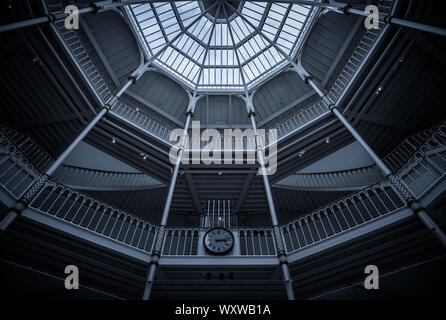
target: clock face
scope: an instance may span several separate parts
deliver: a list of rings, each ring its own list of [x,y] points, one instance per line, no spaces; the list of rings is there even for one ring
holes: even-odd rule
[[[205,247],[210,253],[220,255],[224,254],[228,252],[232,249],[234,243],[234,239],[232,233],[228,230],[224,228],[213,228],[206,233],[204,237],[204,243]]]

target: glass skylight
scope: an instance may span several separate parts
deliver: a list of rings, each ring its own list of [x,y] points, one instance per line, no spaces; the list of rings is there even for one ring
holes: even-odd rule
[[[156,2],[131,6],[126,9],[135,30],[143,43],[147,56],[151,56],[162,50],[154,64],[193,89],[200,91],[242,91],[244,78],[248,89],[278,72],[287,64],[286,59],[263,37],[254,29],[258,28],[269,39],[278,45],[287,54],[295,56],[301,44],[304,32],[315,15],[310,6],[284,3],[239,1],[204,1],[177,1],[173,2]],[[166,48],[166,44],[190,25],[208,8],[207,13],[186,30],[183,34]],[[250,22],[255,28],[250,26],[246,21]]]

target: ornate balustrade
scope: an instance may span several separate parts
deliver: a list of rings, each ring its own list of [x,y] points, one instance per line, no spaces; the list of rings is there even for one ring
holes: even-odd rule
[[[147,253],[151,251],[158,226],[53,181],[49,181],[30,204],[30,208],[46,215]],[[288,253],[292,253],[370,223],[401,209],[407,205],[391,184],[385,180],[332,203],[286,224],[281,227],[283,239]],[[422,133],[416,137],[426,137],[427,141],[419,146],[397,174],[418,199],[422,197],[446,177],[446,124],[442,123],[429,137]],[[4,132],[0,130],[0,188],[15,200],[19,199],[42,173],[32,165],[19,149]],[[163,255],[182,256],[202,256],[207,254],[203,248],[203,235],[207,228],[170,228],[166,233],[163,249]],[[276,250],[270,228],[244,229],[234,228],[233,232],[235,236],[235,244],[232,254],[238,256],[275,256]],[[33,150],[29,155],[36,155],[35,148],[30,145],[30,139],[24,139],[15,133],[16,142],[20,144],[25,141],[26,150]],[[401,146],[398,146],[395,152],[400,152]],[[35,156],[36,161],[42,158]]]
[[[307,246],[312,245],[340,234],[347,232],[364,224],[372,222],[405,206],[404,200],[389,182],[384,181],[375,185],[316,210],[309,214],[292,221],[281,227],[287,252],[292,253]]]
[[[153,224],[81,193],[51,181],[49,181],[30,204],[31,208],[47,215],[83,229],[88,230],[99,235],[122,243],[149,253],[152,251],[155,236],[158,228]]]

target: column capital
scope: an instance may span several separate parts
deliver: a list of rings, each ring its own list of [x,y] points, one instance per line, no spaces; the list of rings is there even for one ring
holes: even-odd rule
[[[137,79],[137,75],[133,75],[133,74],[129,76],[128,75],[128,80],[132,82],[133,85],[135,85],[137,81],[138,77]]]
[[[100,9],[100,5],[99,7],[96,3],[92,2],[88,4],[88,7],[90,7],[92,11],[92,14],[96,15],[99,11]]]
[[[350,11],[348,11],[352,8],[352,4],[349,3],[344,6],[340,8],[340,12],[341,12],[345,15],[349,15],[350,13]]]
[[[159,265],[160,257],[160,253],[158,252],[153,252],[151,256],[151,258],[149,264],[152,264]]]
[[[18,200],[10,210],[17,214],[17,215],[21,215],[22,211],[26,208],[27,204],[22,200]]]
[[[311,83],[309,82],[313,80],[313,76],[309,74],[308,74],[304,76],[303,79],[305,83],[306,84],[308,85],[309,84]],[[296,72],[298,73],[297,69]]]

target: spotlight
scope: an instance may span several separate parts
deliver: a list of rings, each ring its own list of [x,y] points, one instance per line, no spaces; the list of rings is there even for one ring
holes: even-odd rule
[[[327,143],[331,142],[330,141],[330,137],[327,137],[325,141]]]
[[[116,138],[113,137],[112,139],[112,143],[115,144],[116,142]]]
[[[219,171],[218,174],[219,176],[222,175],[222,171]]]

